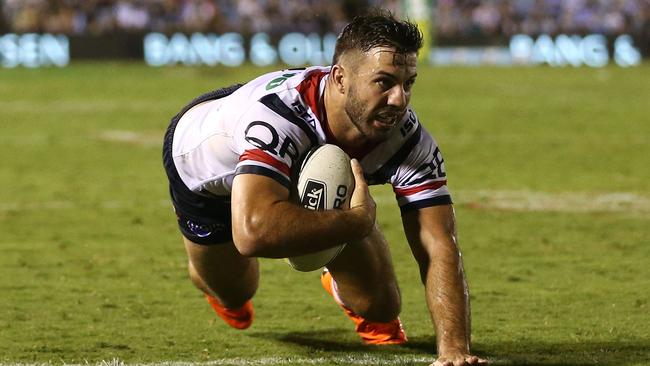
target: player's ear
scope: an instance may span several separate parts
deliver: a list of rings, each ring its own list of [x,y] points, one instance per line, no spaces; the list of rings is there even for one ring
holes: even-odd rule
[[[330,73],[330,77],[336,89],[341,94],[345,94],[347,80],[346,73],[346,69],[342,65],[336,64],[332,66]]]

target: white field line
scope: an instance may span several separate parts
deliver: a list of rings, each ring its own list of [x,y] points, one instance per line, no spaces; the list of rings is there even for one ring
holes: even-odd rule
[[[566,192],[552,193],[548,192],[497,190],[459,190],[451,193],[455,204],[478,209],[491,209],[511,211],[538,212],[569,212],[578,213],[611,212],[650,213],[650,197],[630,192],[593,193],[585,192]],[[378,204],[392,205],[395,201],[394,196],[390,193],[373,196]]]
[[[650,213],[650,197],[630,192],[595,193],[579,192],[564,192],[556,193],[525,191],[495,191],[491,190],[471,191],[462,191],[452,192],[455,204],[476,209],[533,212],[566,212],[575,213],[616,212],[638,214]],[[16,211],[79,209],[86,206],[72,201],[44,201],[42,202],[0,202],[0,212]],[[109,200],[98,202],[95,207],[103,209],[120,209],[134,206],[132,201]],[[377,203],[386,207],[397,207],[394,196],[390,193],[376,192],[373,197]],[[168,199],[157,201],[158,206],[168,208],[172,206]]]
[[[110,142],[133,144],[145,146],[158,146],[162,147],[163,141],[163,133],[159,131],[155,132],[140,132],[125,130],[105,130],[98,134],[99,140]]]
[[[77,206],[71,201],[47,201],[45,202],[39,202],[17,203],[0,203],[0,212],[7,211],[22,211],[45,210],[52,210],[73,209]]]
[[[586,192],[562,192],[556,193],[525,191],[486,191],[460,191],[454,196],[463,204],[478,208],[487,208],[520,211],[549,211],[582,213],[599,212],[636,212],[641,213],[650,212],[650,197],[629,192],[590,193]]]
[[[86,205],[80,205],[72,201],[45,201],[41,202],[15,203],[0,202],[0,212],[17,211],[51,210],[78,209]],[[131,203],[133,202],[113,200],[103,201],[98,203],[93,207],[104,209],[121,209],[131,207],[135,204]],[[159,200],[157,204],[161,207],[172,209],[172,203],[168,200]]]
[[[47,101],[39,102],[38,108],[34,108],[34,102],[27,100],[0,100],[0,109],[5,113],[49,113],[54,112],[77,113],[93,113],[115,111],[147,111],[166,107],[165,101],[149,100],[131,100],[127,103],[121,100],[74,100]]]
[[[57,365],[72,366],[238,366],[261,365],[320,365],[327,364],[350,365],[403,365],[407,363],[422,363],[424,366],[430,364],[434,359],[433,355],[431,356],[412,355],[376,356],[365,354],[358,356],[343,356],[307,358],[303,357],[280,357],[244,358],[239,357],[231,358],[222,358],[204,362],[166,361],[151,363],[130,363],[117,359],[92,363],[71,364],[67,363],[0,363],[0,366],[53,366]]]
[[[158,147],[162,148],[164,132],[163,130],[135,131],[126,130],[103,130],[94,133],[93,138],[100,141],[119,144],[137,145],[143,147]],[[50,143],[51,137],[45,134],[33,134],[28,135],[8,136],[2,136],[2,142],[8,144],[20,147],[31,146],[40,146]],[[166,123],[164,120],[162,123]]]

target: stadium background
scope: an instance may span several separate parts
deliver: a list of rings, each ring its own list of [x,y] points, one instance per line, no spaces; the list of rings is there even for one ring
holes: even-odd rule
[[[283,67],[280,61],[259,67],[247,61],[238,67],[193,63],[180,54],[169,67],[151,67],[145,63],[143,40],[151,31],[187,43],[193,34],[240,34],[247,44],[255,34],[266,32],[273,47],[289,32],[324,34],[337,32],[348,19],[368,6],[382,5],[401,15],[410,15],[431,31],[431,47],[459,49],[446,68],[422,60],[412,102],[421,120],[436,136],[444,153],[457,212],[460,240],[472,296],[474,349],[498,365],[647,365],[650,358],[650,244],[650,125],[649,121],[650,71],[647,60],[621,67],[613,61],[613,42],[628,34],[641,55],[648,56],[649,0],[539,0],[400,2],[396,1],[142,1],[0,0],[0,127],[0,365],[86,364],[249,365],[427,365],[434,353],[432,332],[417,272],[401,230],[400,218],[389,186],[372,188],[379,207],[379,222],[389,240],[403,297],[402,318],[411,340],[407,347],[370,348],[360,345],[349,322],[320,287],[317,273],[297,273],[279,260],[261,260],[261,285],[255,301],[258,318],[246,333],[228,329],[219,321],[187,279],[185,258],[169,205],[160,156],[162,134],[170,117],[197,94]],[[562,35],[602,34],[608,42],[610,61],[601,68],[574,67],[567,61],[553,68],[545,34],[555,41]],[[542,55],[539,67],[495,67],[491,57],[467,58],[476,48],[489,51],[506,47],[516,34],[529,35]],[[46,34],[67,36],[71,60],[59,66],[47,62],[39,66],[38,47]]]
[[[264,34],[273,45],[283,36],[292,32],[321,35],[337,34],[349,19],[371,7],[381,7],[389,9],[399,17],[408,17],[418,22],[428,39],[427,46],[507,46],[514,35],[525,34],[533,37],[546,36],[599,34],[607,38],[611,48],[615,36],[630,35],[639,52],[647,57],[650,40],[650,3],[646,0],[569,0],[514,0],[492,1],[465,0],[461,1],[397,0],[384,1],[374,0],[301,1],[279,0],[151,0],[147,1],[111,0],[5,0],[1,2],[0,34],[43,34],[66,35],[70,41],[69,50],[72,59],[124,58],[143,59],[142,39],[147,33],[176,34],[216,34],[237,33],[248,45],[255,34]],[[4,58],[8,59],[6,48],[11,40],[2,41]],[[21,48],[21,41],[14,41],[14,48]],[[429,56],[427,47],[423,53]]]
[[[338,0],[334,1],[248,0],[89,0],[4,0],[2,6],[2,21],[0,31],[22,33],[40,32],[73,35],[91,34],[96,35],[124,32],[236,32],[247,34],[258,32],[283,33],[294,31],[323,33],[330,32],[338,33],[346,22],[369,7],[383,7],[402,17],[407,16],[404,4],[398,0]],[[644,0],[568,0],[495,0],[491,1],[467,0],[440,0],[428,6],[435,21],[435,34],[445,39],[467,36],[495,39],[511,36],[518,33],[535,34],[547,33],[554,35],[562,33],[577,34],[595,33],[612,34],[628,33],[648,36],[649,3]],[[425,1],[411,1],[410,3],[428,3]]]

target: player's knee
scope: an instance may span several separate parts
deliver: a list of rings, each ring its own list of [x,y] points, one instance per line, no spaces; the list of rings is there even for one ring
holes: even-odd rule
[[[252,299],[255,294],[255,289],[238,288],[230,291],[221,291],[217,294],[223,305],[228,308],[233,308],[233,309],[242,307],[248,300]]]
[[[194,285],[203,292],[212,296],[216,295],[222,304],[228,308],[239,308],[254,296],[258,287],[257,269],[253,270],[244,271],[235,279],[213,278],[209,276],[201,276],[191,262],[188,267],[190,278]]]
[[[353,311],[367,320],[378,322],[388,322],[397,318],[401,310],[401,298],[399,292],[396,288],[385,290],[375,296],[355,302],[355,306],[351,308]]]
[[[191,261],[189,261],[188,266],[188,270],[189,276],[192,282],[199,288],[203,290],[201,285],[205,282],[198,272],[194,266]]]

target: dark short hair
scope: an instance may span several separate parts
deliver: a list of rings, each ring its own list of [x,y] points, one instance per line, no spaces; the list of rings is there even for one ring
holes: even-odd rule
[[[407,20],[403,21],[397,20],[390,12],[383,10],[374,10],[367,14],[357,16],[348,24],[344,28],[337,40],[332,64],[336,64],[343,53],[349,50],[358,50],[362,52],[366,52],[375,47],[390,47],[395,48],[397,52],[402,53],[418,52],[423,43],[423,35],[416,25]]]

